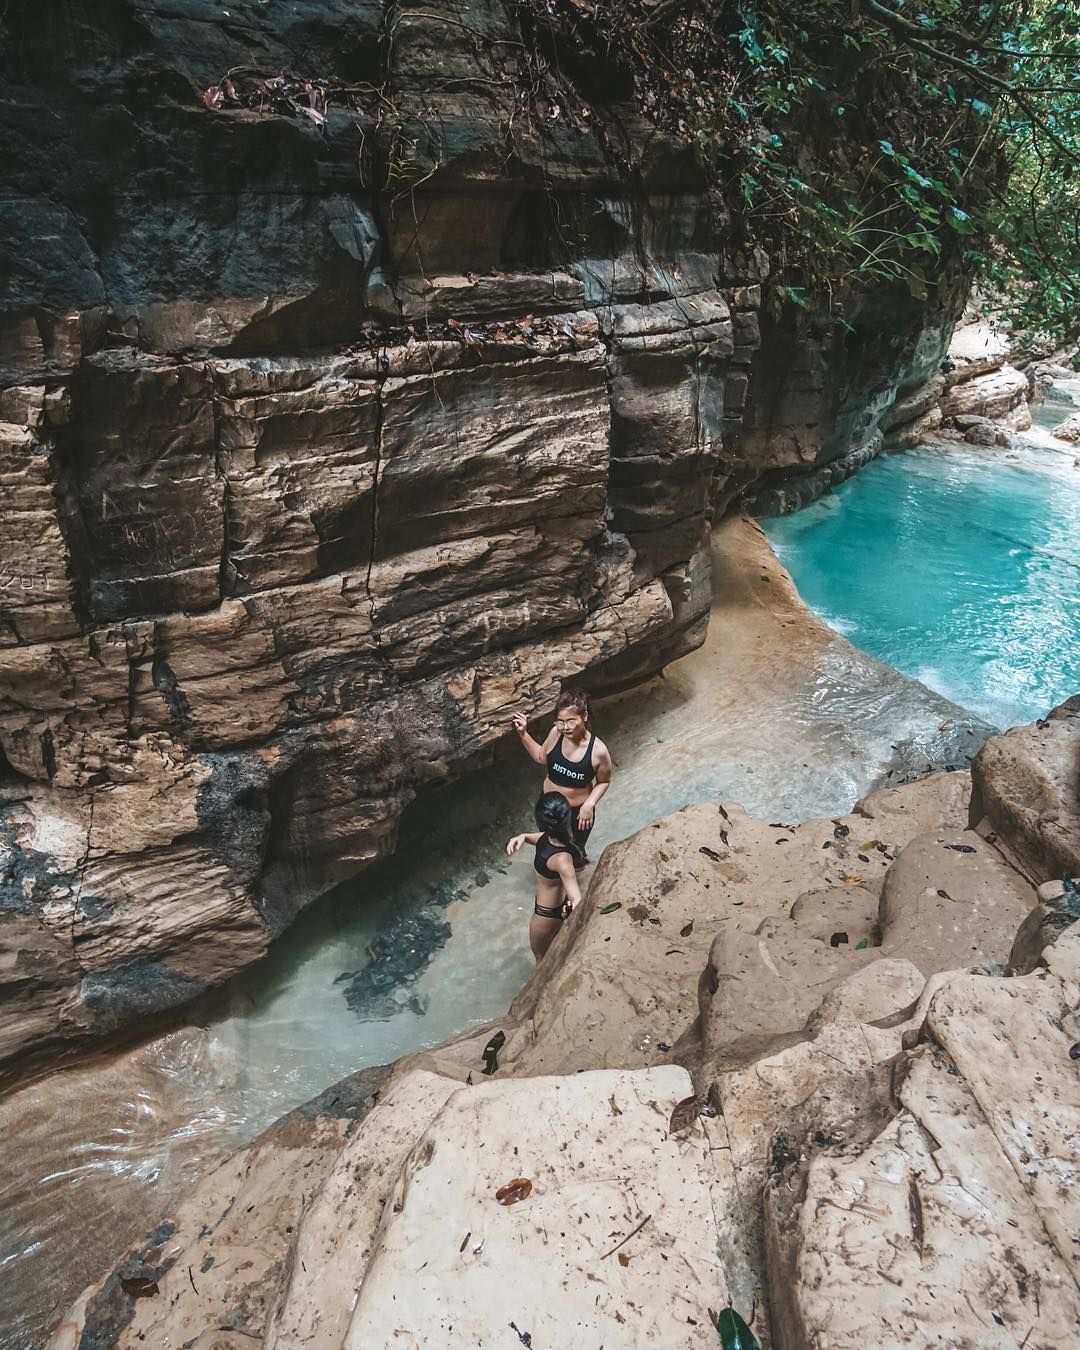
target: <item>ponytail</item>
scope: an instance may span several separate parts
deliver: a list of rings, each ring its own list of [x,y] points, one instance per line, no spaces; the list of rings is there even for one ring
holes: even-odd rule
[[[565,847],[570,854],[577,868],[585,863],[585,854],[574,838],[573,823],[570,803],[561,793],[555,792],[542,793],[536,802],[534,815],[537,828]]]

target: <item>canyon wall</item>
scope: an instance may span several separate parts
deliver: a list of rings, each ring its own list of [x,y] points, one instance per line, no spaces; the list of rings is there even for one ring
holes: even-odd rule
[[[867,303],[848,348],[781,316],[760,353],[759,308],[771,261],[759,250],[736,247],[729,212],[686,144],[658,130],[635,103],[633,82],[527,7],[502,0],[423,6],[362,0],[235,1],[226,9],[188,0],[61,0],[4,10],[0,120],[8,168],[0,234],[0,1063],[72,1040],[102,1036],[186,1001],[258,957],[312,899],[394,849],[399,816],[419,790],[490,757],[513,712],[544,713],[569,679],[605,689],[653,672],[702,640],[708,616],[709,513],[767,474],[840,460],[870,443],[895,391],[938,361],[953,304]]]

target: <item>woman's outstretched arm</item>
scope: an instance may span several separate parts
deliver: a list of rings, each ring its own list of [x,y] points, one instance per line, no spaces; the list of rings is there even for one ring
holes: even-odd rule
[[[506,852],[510,856],[517,852],[524,844],[535,845],[541,837],[540,831],[531,833],[523,833],[512,837],[508,842],[506,846]]]
[[[581,896],[572,856],[565,851],[552,856],[549,864],[554,866],[558,874],[571,909],[575,909],[581,902]]]
[[[523,713],[515,713],[512,719],[512,723],[526,752],[533,761],[543,767],[546,763],[546,755],[555,734],[554,728],[543,744],[538,743],[529,733],[527,727],[527,719]]]

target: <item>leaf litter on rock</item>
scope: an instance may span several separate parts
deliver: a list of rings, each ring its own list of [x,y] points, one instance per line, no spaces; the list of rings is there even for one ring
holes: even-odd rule
[[[509,1206],[528,1198],[533,1188],[531,1180],[519,1177],[513,1179],[498,1189],[495,1194],[495,1198],[500,1205]]]
[[[681,1100],[674,1106],[669,1122],[669,1133],[673,1135],[680,1133],[690,1128],[699,1114],[704,1103],[703,1099],[695,1095]]]

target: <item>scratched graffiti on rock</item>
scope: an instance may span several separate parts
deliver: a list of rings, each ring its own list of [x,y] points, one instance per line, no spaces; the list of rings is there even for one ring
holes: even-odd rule
[[[35,592],[50,591],[51,587],[49,574],[45,569],[27,573],[20,570],[14,570],[0,563],[0,592],[10,592],[14,591]]]

